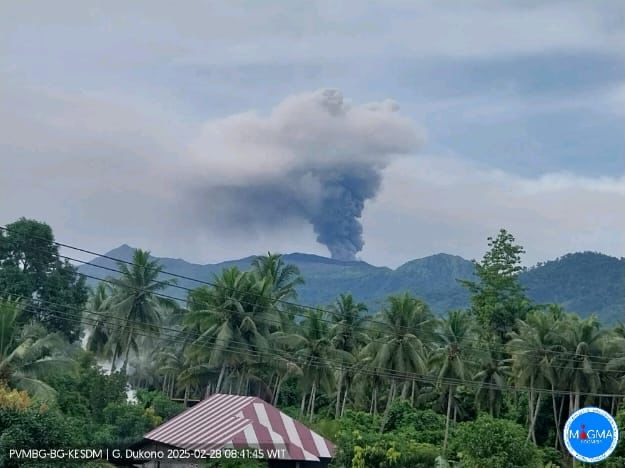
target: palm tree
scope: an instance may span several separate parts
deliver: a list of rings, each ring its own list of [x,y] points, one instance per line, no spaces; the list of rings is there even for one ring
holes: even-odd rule
[[[259,256],[254,259],[252,263],[252,270],[260,279],[269,278],[271,283],[272,295],[274,301],[282,301],[297,298],[296,286],[303,285],[304,281],[297,266],[290,264],[285,264],[282,255],[269,253],[264,256]]]
[[[602,354],[602,345],[606,332],[600,328],[600,323],[596,316],[592,316],[586,319],[581,319],[577,316],[570,315],[561,328],[561,335],[563,339],[563,344],[568,354],[564,370],[571,389],[570,412],[574,412],[581,407],[581,392],[596,392],[601,384],[599,369],[592,357]]]
[[[469,360],[467,351],[471,341],[475,340],[477,334],[470,316],[468,312],[456,310],[448,312],[448,317],[440,321],[436,334],[438,345],[431,355],[430,362],[438,371],[437,379],[442,389],[447,392],[446,421],[443,451],[445,452],[447,447],[452,405],[458,383],[469,376],[473,366]]]
[[[175,301],[158,295],[158,293],[174,283],[174,279],[162,280],[158,279],[163,267],[156,261],[150,260],[150,252],[138,249],[134,251],[132,266],[118,261],[118,266],[121,276],[110,280],[114,285],[113,295],[111,299],[110,306],[118,324],[118,329],[115,334],[115,342],[111,372],[115,367],[116,360],[124,353],[122,372],[127,371],[130,350],[138,351],[137,338],[142,333],[159,335],[163,311],[176,308]]]
[[[332,337],[331,342],[334,348],[343,352],[348,356],[348,361],[352,363],[354,354],[360,347],[367,343],[368,339],[364,329],[364,315],[368,309],[364,303],[356,303],[351,294],[341,294],[335,303],[331,308],[331,318],[333,323],[330,329],[330,333]],[[345,363],[342,361],[339,371],[336,394],[335,415],[337,419],[342,412],[341,407],[341,396],[342,386],[345,375]],[[348,389],[346,387],[343,401],[347,399]]]
[[[390,296],[388,300],[389,304],[381,313],[377,326],[380,339],[370,343],[363,349],[364,355],[373,356],[369,365],[375,369],[384,369],[391,374],[389,391],[382,428],[385,426],[390,406],[396,395],[398,381],[403,381],[402,398],[406,398],[410,381],[410,374],[425,374],[427,367],[424,357],[425,353],[425,343],[431,335],[434,323],[433,318],[426,304],[406,293],[400,295]]]
[[[622,353],[625,348],[625,324],[620,322],[615,325],[610,334],[605,336],[603,355],[607,361],[604,367],[602,375],[602,387],[608,389],[608,393],[617,394],[624,394],[623,389],[625,389],[625,358]],[[611,413],[614,414],[619,403],[620,398],[613,396],[611,399]]]
[[[187,327],[198,330],[200,334],[195,344],[211,348],[210,355],[207,359],[209,367],[220,368],[216,391],[220,391],[224,380],[226,369],[238,367],[243,363],[252,364],[257,361],[260,355],[269,349],[269,334],[279,328],[280,321],[272,300],[272,284],[268,278],[259,279],[255,275],[240,271],[235,267],[223,271],[221,275],[215,278],[214,288],[203,288],[202,303],[198,304],[190,311],[185,320]]]
[[[314,311],[302,322],[299,336],[294,344],[297,348],[296,355],[299,361],[299,366],[302,370],[302,377],[303,395],[300,412],[303,416],[306,409],[307,386],[311,388],[307,411],[311,421],[314,414],[317,389],[321,386],[327,389],[331,386],[333,374],[332,369],[332,359],[336,357],[344,358],[343,353],[333,349],[331,345],[328,324],[323,318],[321,311]]]
[[[485,355],[481,364],[481,368],[472,378],[480,383],[475,396],[476,400],[478,406],[487,407],[491,416],[498,417],[503,399],[505,389],[510,373],[510,366],[505,359],[502,359],[500,353],[490,351]]]
[[[187,373],[189,367],[188,363],[189,359],[182,349],[176,346],[165,350],[158,353],[156,360],[159,375],[162,375],[162,392],[173,398],[181,377]]]
[[[107,358],[110,357],[110,348],[109,343],[111,342],[113,331],[108,323],[114,318],[111,316],[109,295],[110,289],[106,283],[99,283],[95,290],[91,290],[84,318],[86,329],[90,332],[86,342],[86,349],[94,353],[99,356]]]
[[[5,381],[13,387],[26,391],[36,398],[43,400],[54,400],[57,392],[43,380],[48,377],[66,372],[71,373],[75,371],[75,362],[62,354],[66,344],[60,333],[50,333],[39,323],[30,323],[20,328],[20,322],[24,309],[23,305],[20,301],[7,298],[0,298],[0,381]]]
[[[134,371],[128,380],[133,387],[142,388],[153,388],[158,386],[158,374],[159,368],[157,359],[160,352],[158,347],[145,346],[144,344],[147,340],[144,338],[138,342],[141,352],[137,354],[136,359],[133,364]]]
[[[556,377],[554,370],[554,364],[557,354],[553,352],[559,352],[557,328],[558,323],[553,314],[536,311],[529,313],[525,321],[517,320],[517,331],[509,333],[511,338],[507,345],[512,355],[513,363],[513,370],[517,382],[521,385],[529,388],[528,403],[528,439],[532,439],[536,444],[535,427],[540,408],[543,393],[540,389],[551,387],[553,396],[555,395]],[[557,415],[554,409],[554,417],[557,421]]]

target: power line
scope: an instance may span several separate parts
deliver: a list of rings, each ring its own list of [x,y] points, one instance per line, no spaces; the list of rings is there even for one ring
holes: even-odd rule
[[[605,364],[611,359],[605,356],[588,354],[582,355],[569,351],[536,349],[532,351],[543,354],[552,354],[569,356],[576,358],[581,357],[594,359],[600,363]],[[299,304],[281,299],[274,299],[275,302],[287,305],[296,309],[289,312],[307,319],[307,314],[298,313],[297,309],[305,309],[326,314],[337,315],[334,311],[306,305]],[[135,263],[67,244],[51,241],[55,245],[108,259],[123,264],[142,267]],[[240,292],[240,290],[226,286],[166,271],[160,269],[160,273],[210,286],[216,287],[235,292]],[[59,257],[94,267],[121,274],[120,270],[91,263],[90,262],[59,254]],[[16,233],[27,238],[41,240],[45,242],[50,242],[50,240],[35,236],[27,236],[20,232],[15,231],[4,226],[0,226],[0,230]],[[156,280],[155,283],[184,290],[189,292],[194,289],[162,281]],[[367,317],[363,317],[363,321],[377,325],[386,326],[384,322]],[[79,272],[76,273],[95,280],[117,284],[108,280]],[[188,302],[183,299],[161,293],[154,293],[159,296],[182,302]],[[495,349],[469,345],[467,346],[480,351],[491,352]],[[399,327],[405,331],[420,333],[417,328],[409,327]],[[260,298],[261,295],[252,291],[246,291],[246,293]],[[243,304],[255,305],[248,301],[238,300]],[[472,342],[483,343],[477,339],[465,339]],[[330,323],[337,323],[320,317],[320,320]],[[562,366],[561,368],[570,369],[570,366]]]
[[[443,383],[448,385],[469,386],[504,391],[531,391],[550,394],[569,395],[574,391],[543,388],[533,388],[522,386],[499,385],[472,380],[433,376],[411,372],[398,371],[393,369],[381,367],[368,368],[357,365],[350,365],[330,359],[322,360],[314,356],[306,365],[313,367],[347,371],[351,370],[365,375],[409,381],[413,380],[432,384]],[[235,340],[231,340],[238,345],[244,344],[233,348],[194,342],[193,346],[207,349],[211,351],[217,350],[226,351],[245,356],[250,356],[258,358],[271,357],[285,358],[280,354],[275,352],[250,350],[245,343]],[[96,321],[87,316],[86,320],[91,320],[93,326],[100,322],[116,328],[124,328],[118,321],[140,325],[144,325],[139,322],[117,317],[112,319]],[[190,344],[190,342],[179,338],[166,336],[154,333],[149,333],[149,330],[135,330],[136,335],[152,338],[161,338],[181,344]],[[74,317],[67,317],[68,313],[56,310],[46,309],[62,320],[81,322],[81,320]],[[613,394],[590,392],[576,392],[580,395],[600,397],[625,397],[625,394]],[[49,301],[37,300],[65,308],[78,309]],[[169,328],[181,335],[188,334],[183,331]],[[108,317],[108,314],[90,312],[93,314]],[[158,325],[157,329],[168,329]],[[24,295],[20,297],[27,299]]]
[[[140,291],[140,288],[121,283],[115,279],[102,278],[86,274],[87,273],[77,272],[78,274],[91,279],[109,284],[113,286]],[[539,352],[543,355],[556,354],[556,355],[563,354],[569,356],[574,356],[591,357],[591,355],[579,355],[564,351],[531,349],[526,352],[518,354],[529,354],[533,352]],[[154,291],[153,295],[167,299],[178,301],[184,304],[188,304],[189,299],[183,299],[163,293]],[[583,367],[564,365],[559,366],[551,364],[550,368],[555,369],[578,370],[583,370]],[[484,347],[480,347],[466,344],[462,347],[474,350],[488,352],[492,351],[492,348]],[[273,320],[265,318],[265,322],[279,327],[283,324],[279,319]],[[595,369],[603,373],[616,373],[621,374],[622,372],[618,370],[604,369]],[[93,266],[121,274],[121,271],[108,267],[96,265],[91,265]],[[420,339],[424,345],[438,345],[437,341],[427,341]],[[207,309],[216,312],[226,310],[221,308],[204,306]],[[370,337],[370,342],[384,344],[388,342]],[[68,256],[58,255],[61,257],[70,260],[81,262],[81,261]],[[335,324],[333,321],[319,317],[319,321]],[[602,357],[606,362],[597,361],[597,364],[607,364],[610,358]],[[307,315],[292,311],[294,315],[301,316],[307,318]],[[249,305],[256,305],[253,303],[240,300],[241,303]],[[168,283],[155,281],[158,284],[168,285]],[[194,290],[178,286],[190,292]],[[474,364],[479,365],[479,363],[472,361],[465,361]],[[421,330],[414,328],[410,330],[418,332]]]

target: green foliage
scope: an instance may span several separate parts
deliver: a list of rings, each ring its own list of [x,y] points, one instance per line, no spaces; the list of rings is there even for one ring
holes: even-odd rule
[[[113,349],[112,357],[114,366],[118,358],[123,358],[122,372],[126,372],[131,351],[138,352],[139,342],[139,337],[146,333],[155,336],[159,335],[163,317],[163,312],[168,309],[173,309],[177,307],[175,301],[158,295],[159,291],[164,290],[168,285],[176,283],[172,278],[163,280],[158,278],[163,268],[159,262],[151,259],[148,251],[138,249],[134,252],[131,266],[124,262],[118,262],[117,269],[121,272],[119,277],[111,280],[114,286],[112,295],[110,299],[110,310],[114,319],[120,324],[111,332]]]
[[[502,228],[496,238],[488,237],[488,249],[481,262],[475,262],[475,266],[478,282],[462,280],[461,284],[467,288],[471,294],[471,309],[481,326],[501,342],[505,341],[507,333],[511,331],[517,319],[524,318],[530,306],[529,302],[519,281],[519,273],[524,270],[521,265],[521,255],[525,252],[520,245],[515,244],[515,237]]]
[[[144,408],[140,405],[128,403],[110,403],[103,409],[103,419],[105,424],[109,425],[115,429],[114,435],[117,444],[124,446],[137,442],[141,439],[144,434],[162,422],[161,418],[157,416],[152,408]]]
[[[0,408],[0,466],[8,468],[22,466],[40,466],[40,462],[29,460],[22,460],[10,459],[8,450],[16,448],[33,448],[37,449],[58,448],[73,448],[85,441],[78,428],[72,424],[72,420],[65,417],[60,412],[31,407],[25,410],[19,410],[4,408]],[[81,466],[78,463],[72,466]]]
[[[71,416],[87,418],[99,422],[103,422],[103,410],[109,403],[119,403],[126,400],[126,378],[122,374],[116,373],[109,375],[105,374],[96,364],[92,354],[85,352],[81,352],[78,358],[79,364],[79,372],[74,376],[67,375],[54,377],[50,382],[58,391],[58,405],[63,412]]]
[[[429,468],[434,466],[436,460],[440,453],[440,449],[434,445],[415,442],[409,439],[405,439],[401,435],[385,434],[377,438],[368,440],[359,439],[358,444],[354,446],[351,462],[351,466],[355,468],[378,467],[382,468],[389,467],[404,467]]]
[[[36,305],[0,296],[0,379],[10,388],[0,390],[0,457],[9,443],[33,446],[31,439],[47,444],[114,448],[137,442],[147,431],[185,408],[169,398],[197,399],[216,391],[258,396],[281,406],[292,418],[307,419],[313,429],[338,444],[336,466],[374,467],[401,466],[523,467],[556,466],[563,461],[556,433],[571,409],[590,403],[607,408],[618,402],[584,395],[589,392],[621,393],[625,379],[625,325],[605,330],[596,318],[581,319],[555,306],[530,305],[519,282],[521,246],[503,229],[476,268],[478,282],[463,282],[472,297],[471,310],[452,310],[443,318],[435,317],[426,303],[407,293],[391,295],[372,325],[365,322],[366,305],[343,293],[327,310],[312,311],[278,302],[282,298],[293,298],[301,280],[298,270],[273,253],[255,260],[250,272],[228,267],[215,278],[215,285],[196,289],[189,294],[188,309],[165,315],[174,304],[160,300],[162,265],[143,251],[134,251],[133,265],[118,264],[122,274],[113,288],[100,286],[92,293],[84,320],[91,333],[86,345],[92,352],[83,352],[43,327],[58,328],[51,316],[33,314]],[[45,225],[23,222],[21,229],[41,230],[45,248],[19,243],[17,237],[0,236],[0,280],[18,290],[43,284],[36,294],[48,293],[65,304],[75,301],[71,266],[54,260],[58,254]],[[44,408],[34,386],[35,376],[59,398]],[[97,366],[93,352],[100,360],[124,361],[121,373],[106,374]],[[126,402],[126,382],[137,388],[138,404]],[[218,461],[217,466],[258,466],[257,461]],[[60,372],[69,361],[78,362],[76,374]],[[624,458],[622,448],[604,466],[615,466]],[[13,391],[25,377],[30,396]],[[158,336],[163,323],[171,333]],[[492,415],[474,418],[484,409]],[[625,419],[621,411],[617,418],[620,425]]]
[[[540,451],[527,440],[527,432],[522,426],[507,420],[493,418],[486,415],[480,415],[476,420],[459,424],[451,440],[451,449],[462,462],[462,466],[468,468],[481,468],[487,466],[491,468],[511,468],[515,467],[542,468],[542,457]]]
[[[356,298],[366,304],[371,313],[376,313],[390,294],[408,292],[426,302],[434,313],[442,314],[451,309],[465,308],[470,305],[470,295],[468,290],[458,283],[458,279],[476,281],[474,263],[454,255],[438,254],[410,261],[394,270],[361,262],[343,263],[312,255],[290,254],[282,256],[285,261],[298,267],[306,283],[297,287],[298,303],[313,306],[332,303],[340,294],[348,291]],[[584,316],[596,313],[604,323],[614,323],[620,319],[625,306],[625,258],[616,258],[593,252],[582,252],[568,255],[556,260],[541,264],[519,273],[520,284],[527,288],[527,296],[537,303],[555,303]],[[235,266],[244,271],[251,270],[251,262],[249,258],[217,264],[197,265],[182,261],[163,258],[161,261],[166,270],[194,278],[210,278],[221,271],[224,266]],[[111,252],[111,256],[132,260],[132,249],[126,245]],[[100,269],[81,265],[80,270],[88,274],[102,273]],[[163,292],[177,297],[181,295],[181,290],[170,287]],[[191,282],[184,282],[185,286],[193,287],[198,286]],[[95,287],[98,282],[88,279],[89,284]],[[114,263],[101,262],[107,266],[115,267]]]
[[[625,308],[625,258],[616,258],[593,252],[582,252],[569,254],[555,260],[538,265],[524,273],[521,279],[532,299],[539,303],[558,303],[568,310],[585,314],[596,313],[604,323],[615,323],[623,320],[623,312]]]
[[[380,435],[378,428],[380,421],[379,417],[356,411],[347,411],[339,421],[339,430],[335,432],[334,440],[338,443],[339,451],[334,466],[406,466],[429,467],[434,466],[434,460],[441,454],[440,447],[444,431],[444,418],[430,410],[422,411],[413,409],[408,403],[398,401],[393,404],[389,412],[387,431]]]
[[[442,443],[444,437],[445,419],[443,416],[431,410],[418,410],[414,408],[407,401],[396,401],[392,405],[389,411],[388,420],[385,426],[385,431],[390,432],[397,430],[402,430],[405,432],[415,432],[410,438],[417,442],[429,443],[437,445]]]
[[[184,410],[184,407],[181,403],[170,400],[166,395],[159,391],[150,391],[142,389],[138,389],[136,395],[139,402],[146,409],[151,408],[158,417],[165,421],[170,419]]]
[[[275,285],[271,277],[261,279],[256,275],[239,271],[236,267],[223,270],[222,274],[215,278],[215,287],[208,290],[204,288],[191,295],[191,310],[185,317],[185,329],[198,331],[202,335],[195,341],[198,346],[209,345],[213,348],[207,363],[209,368],[220,368],[220,378],[216,390],[220,389],[226,369],[240,366],[249,367],[257,361],[254,356],[269,349],[268,336],[271,331],[275,330],[280,322],[280,317],[275,307],[270,307]]]
[[[68,374],[75,371],[75,362],[63,355],[67,344],[60,333],[51,333],[39,323],[33,322],[24,325],[20,323],[25,311],[23,301],[0,297],[0,381],[8,382],[12,386],[27,391],[36,398],[50,402],[56,398],[57,392],[47,383],[54,374]]]
[[[557,450],[552,447],[544,447],[540,448],[542,461],[545,466],[549,466],[556,467],[564,465],[564,458],[562,452]]]
[[[32,220],[22,218],[8,225],[6,230],[0,231],[0,293],[4,296],[12,294],[24,299],[37,298],[25,304],[27,314],[26,318],[34,318],[41,322],[52,332],[61,332],[70,341],[76,341],[79,337],[81,329],[80,323],[81,311],[87,300],[87,291],[83,277],[78,275],[76,268],[67,261],[60,258],[51,228],[47,224]],[[47,301],[56,303],[52,308]]]

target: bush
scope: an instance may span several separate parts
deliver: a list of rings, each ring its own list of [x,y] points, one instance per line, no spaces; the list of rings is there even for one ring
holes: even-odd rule
[[[98,422],[102,421],[104,408],[111,403],[121,403],[126,401],[126,380],[124,375],[117,373],[107,376],[96,364],[93,355],[87,352],[81,352],[77,359],[80,364],[80,372],[75,376],[66,375],[53,377],[50,383],[58,392],[57,403],[62,412],[71,416],[93,419]]]
[[[407,430],[414,433],[412,440],[419,442],[437,445],[442,444],[444,438],[445,418],[439,414],[431,410],[418,410],[412,407],[408,402],[402,401],[398,401],[393,403],[389,411],[389,415],[387,423],[384,431]]]
[[[359,445],[355,446],[351,462],[351,466],[355,468],[380,467],[380,468],[393,467],[401,467],[430,468],[435,466],[436,459],[440,454],[439,448],[430,444],[422,444],[406,440],[392,439],[386,437],[371,444],[363,447]]]
[[[552,447],[543,447],[539,450],[541,450],[542,461],[545,466],[559,466],[564,463],[563,456],[562,452],[561,452],[556,449]]]
[[[143,435],[156,426],[161,423],[161,418],[155,414],[152,408],[145,409],[139,405],[127,403],[110,403],[103,411],[104,423],[113,427],[116,443],[120,445],[128,445],[140,441]]]
[[[35,460],[11,459],[9,455],[9,449],[32,448],[38,449],[59,448],[74,448],[85,443],[84,438],[77,428],[72,425],[71,421],[56,411],[41,410],[33,407],[25,409],[12,409],[6,408],[0,409],[0,466],[9,468],[21,466],[38,466],[42,463]],[[66,459],[63,466],[71,466]]]
[[[375,417],[364,412],[346,411],[345,415],[340,421],[340,428],[335,440],[338,446],[338,452],[334,464],[338,466],[368,467],[407,466],[422,468],[434,466],[436,458],[441,454],[438,445],[423,442],[422,438],[431,431],[417,431],[416,426],[433,415],[428,411],[424,412],[405,408],[407,415],[399,413],[404,409],[396,409],[392,417],[394,430],[380,434],[379,430],[381,421],[379,417]],[[439,422],[436,417],[435,428]],[[429,427],[424,425],[419,427]]]
[[[137,392],[137,398],[145,409],[152,408],[155,414],[161,418],[164,421],[168,420],[180,413],[185,409],[183,404],[171,400],[166,395],[157,390],[151,391],[140,389]]]
[[[493,468],[532,467],[542,467],[542,457],[540,451],[532,444],[527,441],[527,430],[514,422],[502,419],[496,419],[486,415],[482,415],[475,421],[460,423],[457,428],[452,438],[450,448],[462,462],[462,466],[468,468],[479,468],[487,466]]]

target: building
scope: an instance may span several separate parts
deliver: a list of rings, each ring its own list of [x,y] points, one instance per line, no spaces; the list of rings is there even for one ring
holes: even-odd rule
[[[268,403],[256,397],[221,394],[214,394],[146,434],[142,442],[134,447],[138,451],[143,451],[141,466],[160,467],[173,466],[171,462],[176,461],[175,466],[180,467],[182,459],[188,461],[188,466],[193,466],[198,459],[209,457],[242,457],[261,458],[268,461],[268,466],[278,468],[298,468],[327,467],[335,452],[335,446],[329,441]]]

